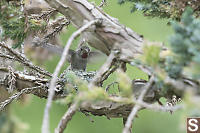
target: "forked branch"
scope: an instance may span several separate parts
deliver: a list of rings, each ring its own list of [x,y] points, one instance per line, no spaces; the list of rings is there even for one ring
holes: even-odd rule
[[[54,94],[55,93],[54,90],[56,83],[57,78],[59,73],[61,69],[61,68],[66,60],[69,50],[69,49],[71,45],[73,40],[77,37],[84,31],[92,25],[100,21],[98,20],[95,20],[91,21],[84,25],[79,29],[71,35],[71,36],[68,40],[67,44],[66,44],[60,60],[58,64],[57,65],[52,77],[50,84],[48,97],[46,106],[45,108],[43,121],[42,128],[42,133],[49,133],[49,110],[51,106]]]

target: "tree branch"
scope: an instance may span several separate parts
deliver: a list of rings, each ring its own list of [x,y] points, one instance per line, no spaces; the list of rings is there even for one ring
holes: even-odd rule
[[[94,20],[89,22],[83,26],[78,30],[72,34],[67,43],[65,47],[60,60],[58,64],[57,65],[52,77],[50,84],[48,97],[47,102],[44,113],[42,128],[42,133],[49,133],[49,112],[53,98],[55,91],[54,93],[54,89],[58,75],[61,69],[61,68],[66,60],[66,58],[68,54],[70,46],[71,45],[73,40],[84,31],[89,27],[94,24],[100,21],[98,20]]]
[[[32,62],[30,61],[21,54],[15,51],[11,48],[7,46],[4,42],[0,42],[0,46],[4,48],[11,54],[16,57],[11,57],[7,55],[1,54],[1,57],[7,58],[8,59],[15,60],[21,63],[22,64],[23,64],[28,67],[44,75],[51,77],[51,73],[50,73],[42,68],[39,67],[32,64]]]
[[[111,96],[113,95],[109,96],[110,101],[106,100],[102,100],[95,103],[94,103],[90,101],[85,101],[81,103],[80,108],[81,110],[92,114],[100,116],[104,115],[108,117],[118,117],[116,118],[124,117],[128,117],[129,114],[134,104],[137,104],[144,107],[148,109],[168,111],[169,110],[177,110],[172,108],[159,107],[150,104],[147,106],[148,103],[140,102],[139,102],[134,99],[132,103],[128,102],[126,98],[124,99],[123,97],[123,99],[118,96]],[[33,94],[41,98],[46,98],[48,97],[49,83],[49,79],[35,77],[35,76],[28,75],[24,74],[21,72],[15,71],[14,73],[16,77],[16,85],[17,91],[21,91],[25,88],[30,88],[39,86],[43,86],[43,87],[35,89],[35,90],[30,93]],[[158,93],[159,97],[151,94],[152,92],[153,91],[148,91],[147,95],[145,95],[144,99],[151,98],[151,102],[155,102],[157,98],[161,97],[165,97],[166,96],[160,95]],[[145,88],[143,87],[149,82],[145,82],[141,81],[141,82],[137,81],[137,83],[133,83],[133,87],[139,89],[137,90],[141,90]],[[54,99],[63,98],[67,97],[69,93],[63,92],[62,91],[54,94]],[[7,87],[7,82],[8,82],[4,77],[0,77],[0,88],[2,89],[6,89]],[[0,73],[5,75],[9,74],[9,70],[8,69],[4,67],[0,67]],[[150,86],[152,87],[148,90],[155,90],[154,86]],[[167,93],[171,93],[171,90],[169,89]],[[133,90],[133,94],[135,94],[135,90]],[[173,88],[174,91],[177,88]],[[178,106],[177,109],[179,109]],[[184,91],[186,90],[181,90]]]
[[[88,85],[90,90],[91,88],[92,90],[92,87],[96,86],[94,85],[100,86],[103,84],[101,83],[105,80],[102,80],[104,74],[105,75],[107,73],[112,65],[113,61],[115,58],[115,57],[114,53],[111,53],[104,64],[103,65],[97,73],[95,77],[93,78],[92,82]]]
[[[19,99],[22,95],[23,94],[31,93],[33,91],[38,88],[40,88],[40,86],[36,86],[38,87],[27,88],[23,89],[19,92],[16,93],[11,96],[6,100],[0,103],[0,111],[2,111],[5,107],[6,106],[12,102],[14,100],[15,100]]]
[[[129,133],[130,129],[132,125],[132,122],[136,115],[138,111],[139,110],[143,107],[142,106],[138,104],[136,104],[133,108],[130,114],[129,115],[124,128],[123,131],[123,133]],[[137,101],[139,102],[143,101],[143,99],[148,90],[148,88],[149,90],[151,86],[154,81],[154,77],[152,76],[150,80],[144,87],[142,90],[142,91]]]
[[[76,103],[72,104],[62,118],[59,123],[56,129],[55,128],[55,133],[63,133],[66,128],[68,123],[72,118],[72,117],[75,113],[77,109],[78,105],[77,101]]]
[[[84,38],[85,38],[89,45],[101,51],[107,55],[110,55],[112,49],[115,48],[119,48],[121,53],[120,60],[125,61],[125,62],[130,61],[138,55],[142,53],[143,38],[139,35],[138,35],[129,28],[125,27],[125,26],[120,24],[117,19],[111,17],[107,14],[105,13],[99,8],[90,3],[86,0],[66,0],[68,1],[62,0],[45,0],[49,5],[57,10],[67,18],[71,21],[74,26],[78,28],[84,25],[84,21],[90,21],[101,18],[103,21],[102,26],[98,27],[95,31],[87,31],[82,34]]]

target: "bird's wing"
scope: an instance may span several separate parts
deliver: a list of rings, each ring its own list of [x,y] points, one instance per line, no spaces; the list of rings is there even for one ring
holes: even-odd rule
[[[42,47],[53,53],[58,54],[61,56],[63,52],[64,48],[54,45],[53,45],[49,43],[45,43],[47,44],[43,44]],[[70,62],[71,58],[71,56],[76,52],[74,50],[70,49],[69,50],[67,58],[68,62]]]
[[[55,53],[61,55],[62,55],[63,50],[64,49],[58,46],[54,45],[53,45],[49,43],[45,43],[47,44],[42,45],[43,48],[48,50],[50,52]]]
[[[91,51],[88,58],[88,63],[95,63],[103,60],[106,59],[106,55],[100,52],[96,51]]]

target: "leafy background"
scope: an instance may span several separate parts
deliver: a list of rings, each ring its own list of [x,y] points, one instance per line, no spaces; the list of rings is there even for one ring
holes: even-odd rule
[[[173,32],[171,26],[167,25],[168,21],[167,19],[149,18],[145,17],[139,12],[130,13],[130,4],[126,4],[120,5],[116,1],[112,1],[108,0],[108,6],[103,7],[103,10],[113,17],[118,18],[121,23],[131,28],[136,32],[144,36],[144,38],[153,41],[161,41],[167,44],[169,37]],[[138,116],[135,120],[133,127],[135,133],[172,133],[181,133],[186,131],[181,130],[180,124],[181,118],[181,111],[176,112],[172,115],[169,113],[163,113],[144,110],[139,112]],[[84,114],[77,112],[68,126],[65,133],[103,133],[101,132],[110,133],[120,133],[123,127],[122,123],[122,119],[117,118],[113,118],[109,120],[105,117],[99,117],[95,116],[87,117]],[[46,99],[41,99],[34,96],[33,95],[30,104],[24,105],[20,103],[16,102],[12,107],[12,112],[18,116],[22,122],[27,123],[29,127],[27,133],[37,133],[41,132],[41,127],[43,116],[44,108],[46,103]],[[51,122],[50,120],[51,127],[51,131],[53,132],[58,123],[60,119],[67,109],[67,107],[57,103],[55,101],[51,110]],[[135,68],[128,67],[128,73],[131,78],[141,78],[146,79],[147,77],[144,73]],[[45,62],[45,68],[53,73],[53,71],[60,57],[55,56],[49,61]],[[64,45],[69,37],[75,29],[74,27],[70,26],[65,33],[61,34],[61,39]],[[88,66],[88,70],[96,70],[100,67],[103,62],[99,62],[97,63],[93,63]],[[112,75],[107,82],[113,81],[116,76]],[[75,39],[73,49],[78,42],[79,41]],[[99,4],[101,0],[96,0],[96,3]],[[93,123],[89,120],[94,119]]]

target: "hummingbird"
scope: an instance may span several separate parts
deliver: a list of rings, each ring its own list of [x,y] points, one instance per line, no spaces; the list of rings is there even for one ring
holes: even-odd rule
[[[98,52],[94,51],[91,51],[89,47],[85,45],[80,45],[82,46],[79,46],[77,50],[75,50],[69,49],[68,55],[67,57],[67,61],[70,63],[70,67],[67,69],[73,70],[71,71],[77,70],[86,71],[87,63],[92,60],[96,57],[100,57],[101,56],[102,58],[102,54]],[[53,45],[49,43],[44,43],[40,44],[36,41],[33,41],[33,45],[36,47],[40,47],[39,46],[44,48],[51,52],[61,55],[62,55],[63,50],[64,49],[58,46],[54,45]]]
[[[71,57],[70,58],[69,63],[70,61],[70,69],[75,70],[79,70],[86,71],[86,69],[88,61],[88,57],[91,56],[92,52],[91,52],[89,47],[87,46],[80,46],[76,51],[72,50],[69,50],[72,52],[69,52]]]

